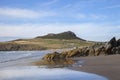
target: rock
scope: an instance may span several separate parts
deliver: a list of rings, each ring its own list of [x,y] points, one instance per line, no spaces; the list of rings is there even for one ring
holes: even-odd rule
[[[120,46],[120,39],[118,39],[117,42],[117,46]]]
[[[40,60],[33,63],[34,65],[39,66],[46,66],[48,68],[54,68],[52,67],[56,68],[59,68],[72,66],[72,64],[73,64],[77,61],[70,59],[59,59],[55,60]]]
[[[117,46],[117,42],[115,37],[113,37],[108,43],[109,45],[110,43],[112,47],[116,47]]]
[[[95,51],[94,47],[91,47],[89,51],[89,56],[95,56]]]
[[[80,57],[81,53],[80,54],[79,50],[75,49],[70,51],[69,51],[66,56],[67,58],[76,57]]]
[[[84,48],[84,52],[83,56],[88,56],[89,54],[89,48],[87,46],[85,50]]]
[[[101,48],[96,48],[95,51],[95,56],[99,56],[101,52]]]
[[[109,54],[114,54],[112,52],[112,48],[117,46],[117,42],[115,38],[114,36],[108,43],[107,42],[105,46],[106,54],[111,55]]]
[[[53,60],[61,58],[59,57],[60,53],[56,52],[52,53],[50,53],[45,55],[42,59],[45,60]]]
[[[118,47],[117,47],[112,48],[111,52],[112,50],[112,54],[120,54],[120,46]]]
[[[82,54],[78,51],[80,50],[75,49],[73,50],[72,50],[60,53],[56,52],[47,54],[41,59],[46,60],[51,60],[64,59],[76,57],[80,57]]]
[[[60,53],[56,52],[49,54],[46,55],[42,58],[48,60],[63,59],[71,58],[85,56],[92,56],[107,55],[116,54],[120,54],[120,44],[119,46],[120,42],[120,39],[116,41],[115,37],[112,38],[112,39],[105,44],[106,43],[102,43],[96,44],[92,46],[80,48],[78,48],[68,51]]]
[[[120,54],[120,46],[119,46],[117,47],[116,48],[116,54]]]
[[[67,53],[68,52],[63,52],[59,55],[60,59],[66,59]]]
[[[112,54],[116,54],[116,47],[113,47],[111,51]]]

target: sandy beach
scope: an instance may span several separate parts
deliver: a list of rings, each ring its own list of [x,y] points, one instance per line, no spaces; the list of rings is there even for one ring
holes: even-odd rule
[[[93,57],[95,56],[87,57],[82,57],[78,59],[83,61],[82,66],[83,67],[74,67],[76,68],[73,67],[74,70],[86,72],[93,73],[103,76],[109,79],[110,80],[120,80],[120,75],[119,77],[120,73],[120,55],[111,55],[107,56],[101,56]]]

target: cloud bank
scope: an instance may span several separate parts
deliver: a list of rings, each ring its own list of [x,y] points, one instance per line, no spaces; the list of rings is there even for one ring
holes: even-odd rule
[[[55,13],[47,11],[35,11],[30,9],[16,8],[0,8],[0,16],[8,18],[10,17],[11,18],[21,18],[25,19],[23,18],[31,19],[44,17],[48,16],[52,16],[56,14]]]
[[[108,40],[113,37],[116,36],[118,39],[120,36],[120,31],[119,33],[120,27],[120,25],[115,26],[111,26],[106,24],[107,25],[102,25],[93,23],[89,23],[75,24],[61,24],[57,23],[59,24],[55,23],[57,24],[26,24],[16,25],[12,25],[0,24],[0,30],[3,30],[0,32],[0,36],[9,36],[13,37],[11,36],[22,37],[34,37],[47,34],[50,33],[57,33],[65,31],[72,31],[76,33],[77,35],[78,36],[84,39],[89,40],[100,41],[104,41]]]

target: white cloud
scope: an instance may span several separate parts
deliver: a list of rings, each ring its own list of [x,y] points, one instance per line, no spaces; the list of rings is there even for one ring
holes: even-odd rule
[[[50,33],[57,33],[70,30],[76,33],[78,36],[87,40],[92,40],[101,41],[108,40],[114,36],[117,36],[115,37],[120,38],[120,34],[119,29],[120,31],[120,25],[116,26],[103,25],[92,23],[84,23],[82,24],[31,24],[15,25],[7,25],[3,24],[3,26],[1,23],[0,27],[1,33],[0,31],[0,36],[8,36],[12,37],[10,36],[26,37],[34,37],[47,34]]]
[[[0,8],[0,16],[6,17],[17,18],[29,18],[27,19],[32,18],[36,18],[48,16],[52,16],[56,14],[55,13],[47,11],[36,11],[27,9],[15,8]]]

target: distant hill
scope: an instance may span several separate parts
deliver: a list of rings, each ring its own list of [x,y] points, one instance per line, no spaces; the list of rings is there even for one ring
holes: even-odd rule
[[[23,51],[30,50],[28,51],[33,50],[38,50],[53,49],[63,49],[68,48],[81,47],[93,45],[95,42],[87,41],[76,36],[76,34],[70,31],[65,31],[67,32],[64,32],[56,34],[50,34],[43,36],[39,36],[35,38],[31,39],[19,39],[6,42],[0,42],[0,51]]]
[[[57,34],[51,33],[44,36],[39,36],[35,38],[37,38],[50,39],[77,39],[85,41],[85,40],[78,37],[77,37],[75,33],[71,31],[68,31],[60,33]]]

